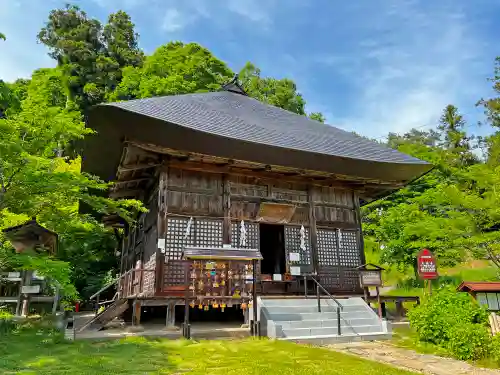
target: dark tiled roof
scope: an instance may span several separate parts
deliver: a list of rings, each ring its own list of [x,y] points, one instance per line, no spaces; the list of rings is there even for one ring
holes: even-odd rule
[[[407,164],[427,164],[427,163],[351,133],[258,101],[250,97],[227,91],[218,92],[159,97],[106,104],[139,114],[203,132],[243,141],[319,154],[370,161]]]

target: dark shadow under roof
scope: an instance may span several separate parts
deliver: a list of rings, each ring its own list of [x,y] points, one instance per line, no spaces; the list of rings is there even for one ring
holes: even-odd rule
[[[143,141],[180,150],[269,164],[286,166],[367,178],[408,182],[433,168],[430,164],[354,134],[261,102],[247,96],[228,91],[159,97],[99,105],[91,109],[88,118],[88,125],[100,134],[88,140],[84,154],[84,169],[108,180],[114,178],[121,148],[117,143],[125,138]]]

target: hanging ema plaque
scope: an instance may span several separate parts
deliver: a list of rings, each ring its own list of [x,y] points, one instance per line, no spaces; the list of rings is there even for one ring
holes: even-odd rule
[[[432,252],[427,249],[424,249],[419,252],[417,258],[418,273],[420,277],[425,280],[428,279],[436,279],[438,276],[437,269],[436,260]]]

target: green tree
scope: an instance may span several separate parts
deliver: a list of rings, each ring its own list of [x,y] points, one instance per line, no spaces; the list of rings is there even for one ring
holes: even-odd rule
[[[252,63],[248,62],[240,72],[239,77],[246,92],[252,97],[262,102],[282,108],[300,115],[305,115],[305,101],[302,96],[297,90],[296,84],[292,80],[288,79],[262,78],[260,69],[254,66]],[[320,117],[316,114],[316,121]]]
[[[141,67],[129,66],[123,70],[123,79],[114,92],[107,97],[111,101],[159,96],[214,91],[220,89],[221,85],[227,82],[232,78],[233,74],[226,64],[214,57],[210,51],[195,43],[184,44],[180,42],[172,42],[158,48],[152,55],[148,56]]]
[[[70,273],[71,265],[63,261],[71,261],[75,265],[73,257],[77,256],[79,261],[99,259],[100,246],[110,237],[110,233],[89,216],[79,214],[78,207],[79,202],[84,202],[98,212],[105,213],[116,212],[129,220],[133,219],[133,211],[143,210],[139,202],[130,200],[116,201],[93,195],[93,191],[101,191],[107,189],[109,185],[92,176],[80,172],[80,158],[61,157],[58,150],[72,141],[91,135],[91,130],[85,127],[77,107],[65,94],[65,78],[60,69],[44,69],[36,72],[26,90],[26,98],[22,101],[20,111],[0,120],[0,229],[20,223],[34,217],[49,228],[59,233],[61,241],[60,252],[57,259],[44,258],[52,267],[46,267],[44,272],[54,273],[47,275],[56,278],[67,277]],[[29,256],[23,257],[15,256],[5,238],[0,238],[0,262],[3,266],[30,267],[38,261]],[[57,281],[69,288],[73,280],[62,279]],[[65,263],[68,270],[62,269]],[[78,256],[79,251],[85,254]]]
[[[314,113],[310,113],[308,117],[314,120],[318,121],[322,123],[324,123],[326,120],[322,113],[318,112],[312,112]]]
[[[439,122],[438,129],[441,133],[442,145],[445,149],[449,151],[450,160],[447,162],[452,165],[471,165],[477,162],[477,158],[472,151],[475,147],[470,143],[474,140],[474,136],[468,136],[465,131],[466,123],[462,115],[458,111],[457,106],[449,105],[444,109]]]
[[[113,90],[120,82],[122,77],[122,69],[127,66],[138,66],[142,64],[143,54],[137,44],[137,35],[134,31],[134,25],[127,14],[122,11],[109,15],[108,24],[103,27],[99,21],[88,17],[86,13],[76,6],[68,5],[64,8],[51,11],[49,18],[44,28],[38,33],[38,40],[49,48],[49,55],[57,61],[67,77],[66,84],[69,90],[70,98],[84,110],[92,105],[102,102],[107,94]]]
[[[416,270],[416,255],[423,248],[428,248],[437,254],[442,264],[453,265],[472,255],[472,238],[480,237],[487,224],[476,222],[483,213],[469,205],[472,201],[480,207],[493,202],[486,202],[477,189],[485,184],[478,180],[479,174],[472,167],[479,162],[473,153],[473,139],[465,132],[466,124],[456,107],[449,105],[444,110],[436,129],[425,131],[414,129],[403,135],[389,134],[388,145],[401,151],[432,163],[435,167],[431,172],[388,197],[364,208],[364,229],[366,234],[373,237],[378,243],[383,244],[380,254],[383,261],[405,268],[412,267]]]
[[[0,39],[5,40],[6,40],[6,36],[2,33],[0,31]]]

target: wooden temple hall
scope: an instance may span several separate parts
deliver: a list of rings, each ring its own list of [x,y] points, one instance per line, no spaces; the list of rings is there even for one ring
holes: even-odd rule
[[[246,305],[251,293],[247,276],[255,271],[257,293],[262,296],[304,296],[310,275],[332,296],[363,295],[357,268],[365,263],[361,228],[360,205],[391,193],[425,173],[431,168],[429,164],[348,132],[258,101],[246,95],[236,79],[216,92],[159,97],[98,105],[90,110],[87,125],[98,132],[85,144],[83,170],[115,183],[109,194],[116,199],[133,198],[143,201],[149,211],[139,217],[135,226],[129,228],[117,215],[104,217],[107,224],[125,229],[121,249],[121,277],[119,281],[118,300],[113,303],[113,309],[121,313],[131,304],[146,306],[184,305],[184,297],[189,293],[191,306],[205,310],[214,306]]]

